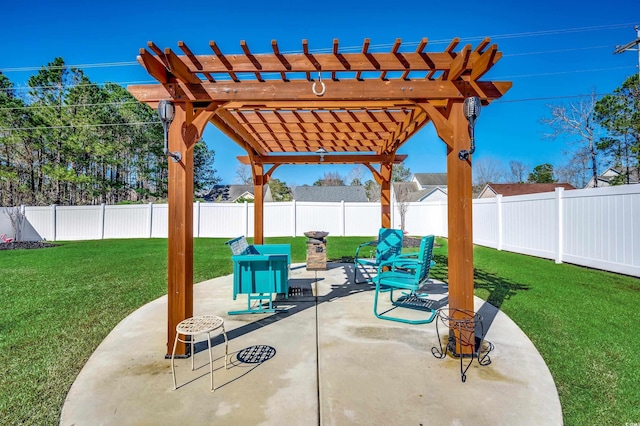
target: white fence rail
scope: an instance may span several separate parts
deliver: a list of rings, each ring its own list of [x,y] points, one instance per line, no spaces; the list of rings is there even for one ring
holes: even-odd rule
[[[640,277],[640,184],[614,187],[566,191],[559,189],[555,192],[522,196],[473,200],[473,236],[475,244],[611,271]],[[22,235],[24,240],[81,240],[111,238],[166,238],[168,233],[167,205],[119,205],[22,207],[28,221]],[[264,236],[302,236],[304,232],[312,230],[328,231],[332,236],[376,236],[380,225],[380,203],[348,203],[294,202],[266,203],[264,207]],[[254,204],[194,203],[194,236],[230,238],[240,235],[253,236]],[[407,211],[405,223],[407,232],[413,235],[425,235],[432,234],[447,237],[447,206],[445,200],[428,203],[411,203]],[[13,230],[6,214],[0,214],[0,234],[13,235]],[[392,212],[392,226],[397,228],[401,225],[398,212],[395,208]]]

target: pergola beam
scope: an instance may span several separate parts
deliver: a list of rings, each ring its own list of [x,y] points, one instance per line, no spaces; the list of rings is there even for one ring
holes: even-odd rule
[[[254,156],[253,161],[257,163],[278,165],[287,164],[375,164],[386,163],[401,164],[409,155],[397,154],[395,156],[385,155],[365,155],[349,154],[345,155],[333,154],[324,154],[323,159],[318,155],[280,155]],[[244,164],[251,164],[252,159],[247,156],[238,156],[237,159]]]
[[[200,68],[195,67],[191,58],[185,55],[177,55],[179,59],[188,64],[191,72],[206,72],[214,74],[228,74],[232,71],[238,79],[238,74],[244,73],[251,74],[255,78],[254,72],[271,72],[275,73],[288,72],[295,72],[315,74],[319,71],[343,73],[348,72],[402,72],[409,70],[413,72],[449,69],[452,58],[458,55],[454,50],[457,43],[449,51],[441,52],[411,52],[377,53],[367,51],[366,53],[311,53],[308,49],[307,53],[240,55],[223,55],[216,43],[211,41],[215,55],[196,55],[192,57],[200,64]],[[470,51],[469,61],[471,65],[479,58],[483,51]]]
[[[348,99],[352,101],[372,99],[379,101],[405,99],[463,99],[464,97],[452,81],[428,80],[402,81],[369,80],[365,81],[325,81],[326,91],[321,97],[313,93],[312,84],[305,81],[277,81],[267,80],[262,82],[258,81],[244,81],[239,84],[232,81],[203,82],[198,84],[200,90],[195,90],[190,82],[182,82],[178,84],[191,101],[223,101],[250,102],[297,101],[341,101]],[[152,101],[166,98],[168,90],[160,85],[154,86],[144,85],[144,96],[141,101]],[[131,86],[132,90],[136,91],[136,86]]]

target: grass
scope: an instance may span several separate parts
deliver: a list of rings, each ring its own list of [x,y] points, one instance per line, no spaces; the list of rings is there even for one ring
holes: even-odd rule
[[[559,393],[565,425],[614,425],[637,424],[640,420],[640,339],[638,335],[640,295],[640,279],[566,264],[556,264],[552,261],[475,246],[474,255],[476,295],[498,307],[517,323],[532,341],[545,360],[553,376]],[[443,246],[436,250],[436,261],[441,265],[446,264],[446,241],[442,241]],[[441,269],[433,272],[439,279],[446,279],[446,273]]]
[[[0,424],[57,424],[66,393],[91,353],[117,323],[140,306],[166,293],[167,241],[162,239],[65,242],[54,249],[0,251],[0,364],[4,368],[0,378]],[[640,302],[640,280],[633,278],[480,247],[474,249],[476,294],[501,309],[514,320],[531,339],[549,366],[559,391],[565,423],[569,425],[638,423],[640,417],[640,339],[636,335],[639,322],[636,310]],[[223,239],[195,239],[194,283],[231,273],[230,253]],[[340,260],[354,255],[356,245],[366,240],[361,237],[330,237],[328,241],[328,258]],[[293,262],[304,262],[306,250],[305,238],[265,238],[265,243],[291,243]],[[433,277],[447,281],[447,241],[439,239],[440,246],[434,250],[437,264],[433,271]]]

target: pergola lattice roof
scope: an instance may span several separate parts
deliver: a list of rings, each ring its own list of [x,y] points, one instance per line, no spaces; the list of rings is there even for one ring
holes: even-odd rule
[[[358,53],[341,52],[336,38],[330,53],[312,53],[306,40],[302,40],[302,53],[281,53],[276,41],[272,41],[272,54],[253,54],[245,41],[239,42],[243,54],[224,54],[215,42],[208,43],[213,54],[197,55],[183,42],[177,43],[183,54],[178,54],[169,48],[162,50],[151,41],[147,49],[141,49],[138,60],[161,85],[130,86],[129,90],[140,100],[151,104],[166,98],[193,102],[194,106],[216,111],[210,121],[246,150],[254,163],[274,164],[295,163],[377,163],[398,161],[394,153],[431,119],[421,104],[427,103],[445,112],[449,103],[471,95],[478,95],[485,104],[501,96],[512,84],[477,81],[502,57],[496,45],[485,39],[473,50],[470,44],[455,52],[460,40],[456,37],[443,52],[427,52],[428,39],[423,39],[413,51],[401,52],[401,40],[397,39],[389,52],[371,52],[368,38]],[[330,153],[323,160],[311,154],[321,148]]]

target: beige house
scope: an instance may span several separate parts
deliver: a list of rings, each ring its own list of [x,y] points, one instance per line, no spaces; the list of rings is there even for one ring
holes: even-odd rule
[[[623,175],[626,170],[609,168],[597,178],[597,187],[604,187],[611,186],[611,181],[615,179],[616,180],[620,180],[619,184],[635,184],[640,182],[640,169],[636,168],[630,168],[628,174],[628,183]],[[586,188],[591,188],[595,187],[594,178],[591,178],[585,187]]]

